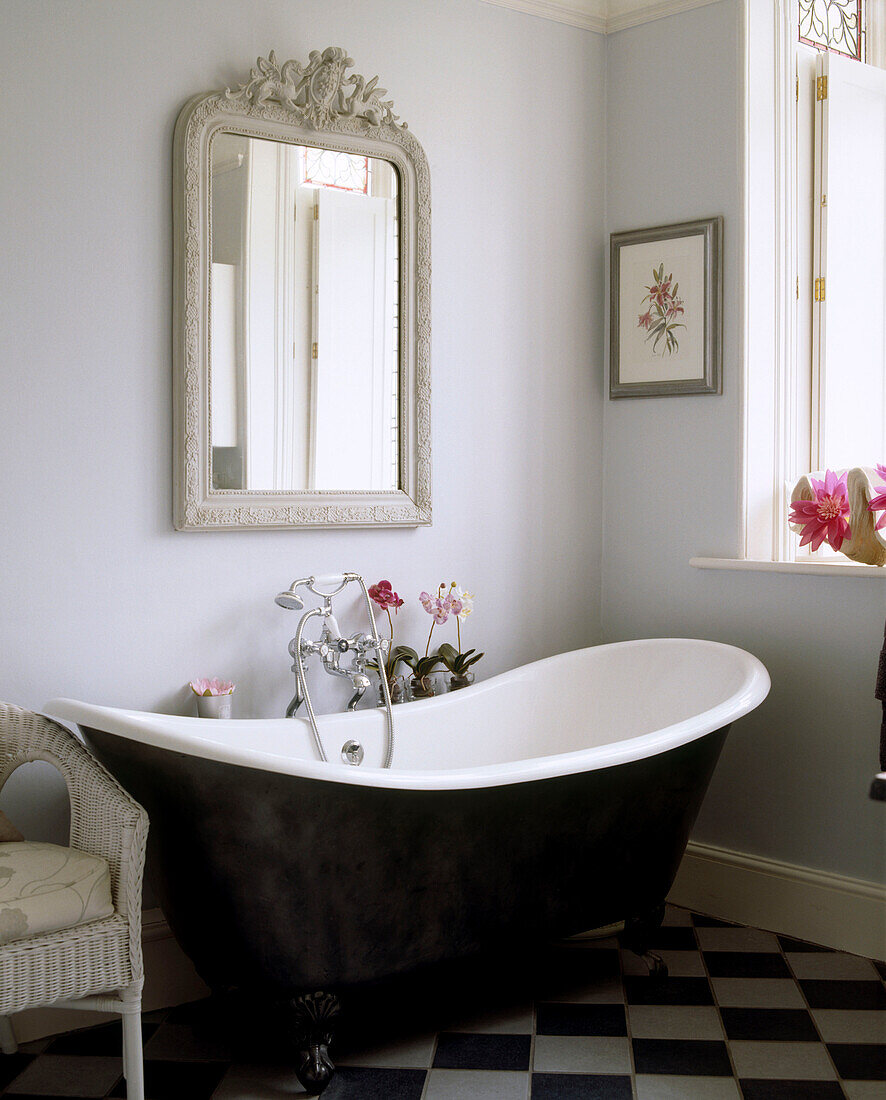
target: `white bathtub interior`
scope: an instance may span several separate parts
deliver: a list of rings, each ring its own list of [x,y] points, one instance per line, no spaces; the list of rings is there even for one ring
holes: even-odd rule
[[[526,665],[455,693],[394,707],[395,737],[394,764],[390,772],[381,769],[385,735],[385,715],[380,709],[318,716],[319,729],[330,764],[315,759],[308,722],[302,718],[210,720],[97,707],[71,700],[55,699],[44,708],[52,716],[172,750],[257,768],[352,783],[427,789],[493,785],[548,777],[613,765],[667,750],[721,728],[755,707],[768,694],[769,678],[761,663],[745,651],[719,643],[686,639],[654,639],[605,645],[567,653]],[[350,739],[358,739],[366,752],[363,766],[355,767],[341,762],[341,746]]]

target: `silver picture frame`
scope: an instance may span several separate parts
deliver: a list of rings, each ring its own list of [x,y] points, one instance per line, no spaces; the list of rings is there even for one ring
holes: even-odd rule
[[[610,398],[695,395],[699,394],[718,395],[722,393],[722,255],[723,217],[719,216],[684,223],[610,234]]]

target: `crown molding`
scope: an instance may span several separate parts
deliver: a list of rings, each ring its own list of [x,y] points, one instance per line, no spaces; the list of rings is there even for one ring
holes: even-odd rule
[[[658,0],[652,3],[641,0],[608,0],[606,23],[606,33],[612,33],[687,11],[719,2],[719,0]]]
[[[607,29],[607,21],[606,14],[607,0],[483,0],[483,2],[507,8],[538,17],[603,34]]]
[[[483,2],[507,8],[538,17],[603,34],[612,33],[645,23],[718,2],[719,0],[610,0],[483,0]]]

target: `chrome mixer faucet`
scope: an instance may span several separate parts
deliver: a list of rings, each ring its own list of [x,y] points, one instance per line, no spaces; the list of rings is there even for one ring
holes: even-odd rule
[[[295,637],[289,642],[289,652],[293,660],[292,670],[296,676],[296,691],[286,710],[286,717],[293,717],[304,702],[319,755],[322,761],[328,760],[321,742],[308,692],[306,675],[308,657],[318,656],[327,674],[350,678],[354,692],[347,705],[347,711],[354,711],[371,683],[366,671],[367,660],[372,657],[383,669],[389,643],[379,636],[367,588],[362,577],[354,572],[334,576],[313,576],[295,581],[287,591],[279,593],[274,602],[287,610],[302,610],[305,605],[297,590],[303,587],[321,599],[323,605],[306,611],[299,621]],[[371,636],[359,632],[350,637],[343,636],[332,610],[332,598],[343,590],[350,581],[356,581],[362,589],[371,627]],[[387,678],[382,674],[381,680],[388,722],[388,742],[384,767],[390,767],[393,751],[393,720]],[[320,617],[323,621],[320,637],[314,641],[304,640],[305,623],[312,617]],[[350,666],[342,668],[341,659],[348,653],[354,654]]]

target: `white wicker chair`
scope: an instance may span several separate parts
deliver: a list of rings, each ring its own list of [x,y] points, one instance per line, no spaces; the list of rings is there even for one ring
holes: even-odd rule
[[[0,789],[17,766],[29,761],[47,761],[58,769],[66,781],[71,805],[70,847],[104,859],[109,866],[114,913],[108,917],[47,934],[19,940],[0,946],[0,1051],[12,1054],[17,1048],[9,1016],[28,1007],[50,1006],[120,1013],[123,1021],[123,1065],[129,1100],[144,1100],[143,1063],[141,1035],[141,995],[143,984],[141,929],[142,883],[148,823],[147,813],[117,783],[70,732],[47,718],[0,702]]]

